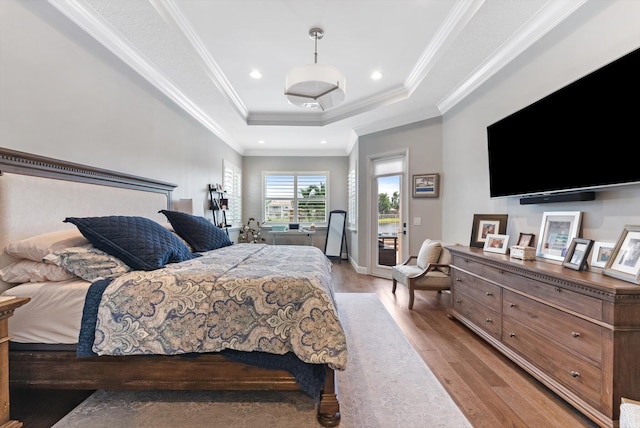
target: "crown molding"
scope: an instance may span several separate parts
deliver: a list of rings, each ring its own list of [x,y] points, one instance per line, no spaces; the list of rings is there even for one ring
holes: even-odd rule
[[[72,2],[63,0],[48,0],[48,2],[124,62],[188,113],[231,147],[241,153],[245,150],[217,123],[213,120],[176,86],[152,63],[147,60],[144,55],[129,43],[105,20],[90,6],[81,0],[77,0]]]
[[[439,101],[435,104],[442,115],[470,94],[534,43],[583,5],[588,0],[573,0],[569,1],[549,1],[543,10],[521,28],[490,57],[478,67],[462,82]]]

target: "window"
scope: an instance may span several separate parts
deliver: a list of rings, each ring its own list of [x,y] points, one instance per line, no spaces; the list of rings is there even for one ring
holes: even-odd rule
[[[227,224],[234,226],[240,226],[242,223],[242,170],[238,167],[223,159],[223,188],[226,193],[224,194],[228,200],[228,209],[226,213],[226,218]]]
[[[357,229],[357,204],[356,181],[356,171],[354,167],[349,173],[347,178],[348,190],[348,218],[347,227],[353,229]]]
[[[263,186],[264,218],[266,224],[283,223],[327,223],[327,205],[328,195],[327,184],[328,172],[307,172],[303,173],[297,172],[278,173],[264,172],[263,177],[264,188]]]

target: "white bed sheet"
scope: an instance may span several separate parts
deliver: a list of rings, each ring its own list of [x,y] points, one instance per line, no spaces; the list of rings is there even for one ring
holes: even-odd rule
[[[10,295],[22,297],[30,297],[31,301],[16,309],[8,324],[9,335],[13,342],[26,343],[61,344],[77,344],[86,294],[91,283],[77,278],[55,282],[39,282],[27,283],[15,286],[5,291],[2,295]]]

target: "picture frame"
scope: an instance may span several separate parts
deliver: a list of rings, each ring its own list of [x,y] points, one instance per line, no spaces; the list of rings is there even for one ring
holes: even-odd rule
[[[594,241],[590,239],[578,238],[574,238],[571,243],[563,261],[563,266],[572,269],[580,271],[586,269],[588,265],[587,261]]]
[[[470,245],[472,247],[483,248],[486,241],[486,236],[489,234],[506,234],[508,215],[506,214],[474,214],[472,226]]]
[[[591,260],[591,267],[601,268],[605,267],[606,263],[612,255],[615,244],[614,242],[609,242],[595,241],[593,245]]]
[[[506,254],[508,248],[509,235],[497,234],[486,234],[485,241],[483,251],[504,254]]]
[[[536,249],[536,256],[539,257],[563,262],[573,239],[577,237],[579,233],[581,224],[582,212],[578,211],[563,211],[559,212],[544,212],[543,214],[539,238]]]
[[[439,173],[433,173],[431,174],[416,174],[412,176],[412,186],[413,190],[412,195],[415,198],[437,198],[439,195]]]
[[[612,253],[607,261],[603,270],[603,274],[637,284],[640,284],[640,225],[626,225],[616,243]]]
[[[531,233],[520,233],[519,236],[518,240],[516,245],[521,246],[533,247],[533,246],[535,239],[535,234]]]

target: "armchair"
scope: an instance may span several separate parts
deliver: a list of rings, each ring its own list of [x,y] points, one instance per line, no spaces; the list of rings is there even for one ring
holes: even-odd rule
[[[412,309],[414,301],[414,290],[436,290],[440,293],[451,288],[451,279],[450,270],[451,256],[449,252],[445,247],[452,244],[444,244],[439,241],[427,239],[423,243],[417,256],[410,256],[402,263],[392,267],[392,293],[395,294],[398,281],[409,289],[409,301],[408,308]],[[411,263],[414,259],[415,263]]]

